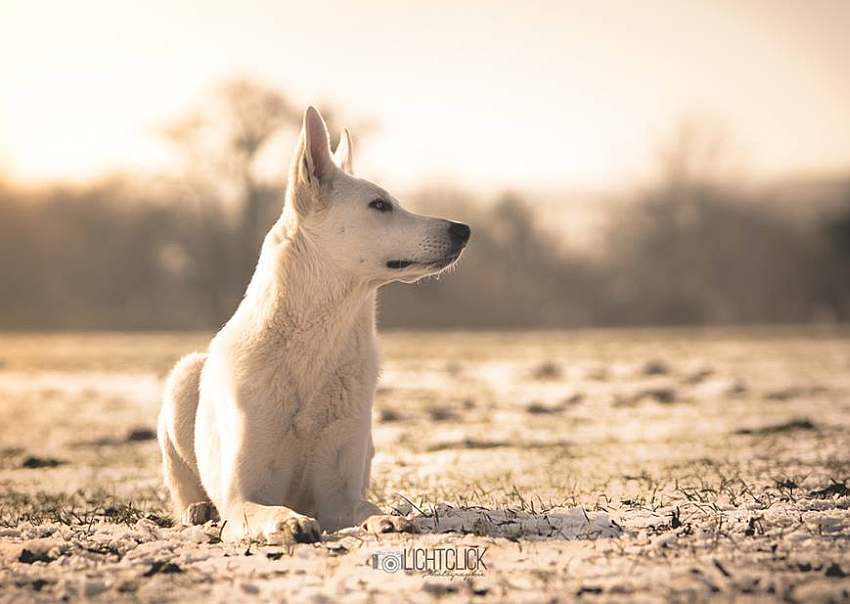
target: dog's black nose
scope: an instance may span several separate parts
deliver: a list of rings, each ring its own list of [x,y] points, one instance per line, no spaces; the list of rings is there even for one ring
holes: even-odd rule
[[[449,228],[449,233],[452,244],[457,247],[464,245],[469,239],[471,232],[471,230],[469,226],[465,224],[456,222],[451,222]]]

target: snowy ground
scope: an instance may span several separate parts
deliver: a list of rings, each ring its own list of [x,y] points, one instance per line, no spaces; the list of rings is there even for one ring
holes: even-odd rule
[[[773,330],[658,331],[654,330],[492,334],[448,333],[395,333],[384,335],[385,370],[375,407],[376,458],[372,496],[384,509],[414,518],[419,534],[371,536],[355,529],[325,536],[322,543],[287,548],[221,544],[217,526],[180,527],[168,518],[153,434],[162,379],[178,355],[205,345],[199,335],[0,335],[0,601],[177,601],[370,602],[614,600],[838,601],[850,599],[850,332],[838,330]],[[373,568],[373,561],[412,551],[478,551],[482,565],[447,576]]]

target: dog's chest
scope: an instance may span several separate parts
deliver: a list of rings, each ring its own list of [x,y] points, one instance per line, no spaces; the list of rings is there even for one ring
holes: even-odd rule
[[[305,513],[314,513],[317,505],[316,488],[322,491],[334,485],[333,489],[342,491],[352,487],[359,492],[368,458],[367,451],[370,439],[371,410],[377,376],[377,363],[374,357],[364,355],[336,367],[327,374],[310,398],[294,408],[291,416],[286,420],[273,473],[277,475],[276,484],[285,485],[289,504]]]
[[[314,373],[309,380],[293,384],[294,388],[284,395],[287,400],[283,401],[285,430],[301,440],[318,437],[332,425],[344,420],[369,419],[378,373],[377,349],[373,338],[354,338],[341,348],[342,353],[328,361],[321,370]]]
[[[367,362],[360,360],[337,367],[329,373],[308,399],[297,406],[291,418],[291,428],[297,437],[303,439],[321,435],[324,431],[337,422],[361,417],[370,414],[376,381],[376,371],[372,370]]]

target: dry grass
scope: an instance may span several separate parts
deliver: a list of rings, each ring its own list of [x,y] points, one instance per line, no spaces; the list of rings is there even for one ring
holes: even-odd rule
[[[203,345],[205,336],[146,335],[4,336],[0,340],[0,483],[0,600],[203,601],[412,601],[693,600],[724,599],[838,601],[850,597],[850,339],[846,332],[770,330],[638,332],[388,334],[385,338],[386,367],[376,403],[376,456],[372,496],[383,508],[414,518],[420,534],[371,536],[355,530],[327,536],[321,544],[279,548],[221,544],[216,525],[186,528],[171,525],[159,480],[156,444],[150,439],[162,376],[181,353]],[[368,565],[372,554],[388,548],[486,546],[487,571],[472,577],[436,577],[414,572],[387,574]]]

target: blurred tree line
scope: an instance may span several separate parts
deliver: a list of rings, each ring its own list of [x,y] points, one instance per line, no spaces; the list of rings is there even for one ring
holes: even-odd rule
[[[686,145],[672,148],[658,182],[612,212],[605,230],[605,246],[591,254],[568,250],[555,233],[540,224],[533,204],[512,193],[487,204],[452,190],[425,190],[409,201],[420,211],[461,219],[473,225],[473,239],[456,274],[413,287],[393,285],[382,290],[379,315],[383,326],[430,327],[554,327],[635,325],[770,323],[850,320],[850,180],[828,200],[827,209],[803,220],[774,203],[770,195],[723,185],[722,180],[693,168],[694,150]],[[233,313],[253,270],[263,235],[282,209],[283,183],[269,182],[255,174],[256,159],[268,142],[283,132],[297,133],[301,116],[279,92],[241,80],[223,84],[208,107],[166,128],[165,135],[174,143],[185,163],[181,177],[142,181],[116,177],[86,186],[27,189],[0,182],[0,329],[215,329]],[[338,132],[330,112],[331,130]]]

